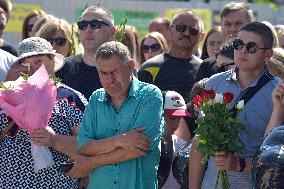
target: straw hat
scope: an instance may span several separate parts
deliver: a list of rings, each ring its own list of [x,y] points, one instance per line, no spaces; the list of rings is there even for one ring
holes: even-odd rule
[[[55,72],[62,68],[64,64],[64,58],[61,54],[57,53],[56,52],[48,41],[42,38],[38,37],[33,37],[25,39],[18,45],[17,52],[18,50],[18,59],[13,63],[15,63],[23,59],[31,56],[40,55],[45,55],[49,54],[54,55],[55,66],[54,67]]]

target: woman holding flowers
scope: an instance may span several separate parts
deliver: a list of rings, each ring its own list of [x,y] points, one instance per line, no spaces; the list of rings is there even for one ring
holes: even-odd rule
[[[27,129],[14,124],[5,134],[5,130],[12,121],[13,117],[7,117],[7,111],[1,103],[0,106],[0,131],[3,137],[0,141],[0,188],[10,189],[19,188],[27,189],[50,188],[64,188],[73,189],[78,188],[78,180],[64,175],[59,169],[59,165],[64,162],[69,158],[77,159],[76,142],[76,135],[79,124],[82,118],[82,112],[85,106],[86,100],[81,94],[62,84],[57,84],[55,90],[56,94],[55,104],[47,104],[47,108],[51,105],[51,117],[48,122],[48,126],[39,129],[35,128],[31,129]],[[23,73],[25,73],[25,77],[33,75],[44,66],[51,77],[55,77],[55,71],[59,69],[63,66],[63,56],[56,53],[52,48],[51,44],[44,39],[37,37],[33,37],[24,40],[19,44],[18,49],[19,58],[14,63],[7,76],[7,80],[15,80]],[[31,143],[40,146],[48,147],[51,152],[54,164],[48,167],[37,170],[34,163],[35,159],[32,154]],[[32,112],[24,112],[22,118],[29,117],[33,117],[28,121],[37,120],[45,120],[45,117],[38,117],[45,107],[41,109],[36,109]],[[37,103],[40,104],[44,101],[49,100],[45,98],[39,99],[37,102],[29,105],[37,107]],[[31,99],[26,99],[26,102],[39,97],[37,93],[33,93]],[[6,100],[0,96],[2,104]],[[41,80],[40,76],[35,80]],[[22,92],[24,89],[18,89]],[[14,121],[16,122],[15,116]]]
[[[244,130],[238,135],[242,145],[242,151],[238,152],[224,150],[217,148],[216,152],[212,154],[204,154],[197,150],[199,143],[204,142],[196,139],[193,143],[189,163],[189,167],[190,189],[205,188],[211,189],[214,188],[218,171],[226,171],[228,180],[229,187],[222,186],[222,188],[240,189],[247,189],[252,188],[251,179],[249,174],[251,167],[252,158],[261,143],[264,133],[272,112],[273,104],[271,98],[271,93],[279,81],[278,79],[273,77],[266,69],[265,63],[272,55],[273,35],[269,27],[259,22],[253,22],[242,27],[238,35],[238,38],[233,41],[234,50],[234,60],[236,68],[213,76],[206,82],[206,89],[212,89],[217,93],[221,94],[227,92],[232,93],[234,98],[229,105],[228,110],[235,106],[241,96],[248,93],[252,94],[251,98],[246,101],[244,108],[238,115],[237,118],[244,126]],[[208,162],[208,166],[205,172],[205,165],[200,162],[205,155],[211,156]],[[220,137],[227,133],[217,132]],[[227,146],[232,147],[231,142]],[[217,188],[221,188],[220,183]],[[230,126],[233,127],[234,123]],[[206,117],[206,112],[204,116]]]

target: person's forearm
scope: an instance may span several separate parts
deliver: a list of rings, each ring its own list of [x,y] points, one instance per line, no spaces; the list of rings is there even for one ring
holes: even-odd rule
[[[84,145],[80,150],[79,149],[80,154],[88,156],[92,156],[101,154],[108,153],[116,149],[117,147],[115,141],[115,135],[114,137],[110,137],[105,139],[97,140],[93,140]]]
[[[201,187],[202,182],[205,170],[205,165],[201,163],[201,161],[204,156],[202,153],[198,152],[196,152],[196,149],[198,145],[197,143],[193,141],[193,145],[192,143],[189,159],[189,177],[190,189],[200,189]]]
[[[265,133],[264,137],[265,136],[274,128],[282,124],[283,124],[284,118],[284,113],[282,109],[278,109],[274,108],[269,122],[265,132]]]
[[[56,134],[54,138],[54,141],[52,146],[51,147],[60,152],[64,154],[65,154],[72,159],[73,158],[78,154],[76,148],[77,143],[76,140],[76,136],[70,136],[58,134]]]
[[[129,151],[123,148],[118,148],[108,153],[96,155],[92,157],[91,158],[91,164],[93,169],[105,165],[118,163],[133,159],[140,157],[144,155],[143,153],[139,154],[135,153],[136,152]]]

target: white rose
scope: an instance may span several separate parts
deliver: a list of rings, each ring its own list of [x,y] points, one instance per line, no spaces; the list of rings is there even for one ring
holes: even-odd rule
[[[244,108],[244,100],[242,100],[237,103],[236,108],[240,110]]]
[[[205,115],[203,111],[201,110],[199,113],[198,118],[204,117]]]
[[[214,103],[222,103],[223,101],[223,94],[216,93],[214,101]]]

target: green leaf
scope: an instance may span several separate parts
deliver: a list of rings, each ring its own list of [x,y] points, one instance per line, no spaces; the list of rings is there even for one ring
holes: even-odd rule
[[[127,17],[125,17],[122,23],[121,23],[116,27],[116,31],[115,35],[118,42],[121,42],[123,40],[125,33],[125,28],[127,21]]]

